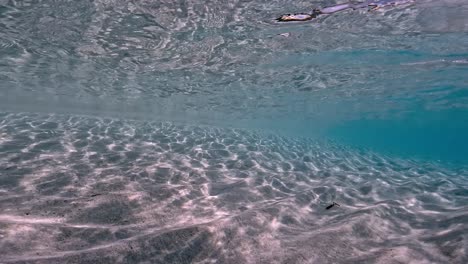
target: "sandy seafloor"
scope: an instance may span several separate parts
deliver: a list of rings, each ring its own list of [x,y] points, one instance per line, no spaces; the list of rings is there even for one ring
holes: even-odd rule
[[[341,147],[333,143],[287,138],[272,134],[235,129],[188,126],[165,123],[118,120],[79,116],[1,113],[0,118],[0,263],[468,263],[468,170],[428,163],[384,157],[371,152]],[[326,206],[337,201],[341,206],[326,210]]]

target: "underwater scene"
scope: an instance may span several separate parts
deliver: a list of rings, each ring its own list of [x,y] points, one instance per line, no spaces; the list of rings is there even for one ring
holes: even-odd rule
[[[381,0],[373,1],[199,0],[0,0],[0,263],[452,263],[468,263],[468,2],[464,0]]]

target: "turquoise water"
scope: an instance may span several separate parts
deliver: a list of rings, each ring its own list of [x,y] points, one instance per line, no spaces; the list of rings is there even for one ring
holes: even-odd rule
[[[284,13],[305,11],[342,2],[328,1],[125,1],[121,0],[45,1],[0,1],[0,248],[1,262],[12,263],[466,263],[468,259],[468,169],[468,4],[464,1],[415,1],[411,4],[372,11],[350,10],[304,23],[274,23],[274,19]],[[332,201],[341,204],[327,211]]]

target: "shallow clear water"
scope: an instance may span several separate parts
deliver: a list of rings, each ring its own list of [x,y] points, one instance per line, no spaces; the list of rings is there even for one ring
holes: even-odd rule
[[[191,262],[260,263],[466,263],[468,243],[468,169],[468,3],[464,1],[425,1],[373,11],[351,10],[303,23],[275,23],[273,19],[284,13],[309,11],[312,7],[332,5],[335,1],[135,1],[113,0],[77,1],[0,1],[0,249],[1,261],[16,263],[187,263]],[[342,206],[325,210],[334,200]]]
[[[306,23],[274,24],[274,18],[283,13],[308,11],[311,7],[331,5],[333,1],[314,2],[308,1],[117,1],[6,1],[1,1],[0,16],[0,82],[0,104],[3,110],[84,114],[202,123],[223,126],[272,129],[294,136],[332,136],[348,143],[384,151],[387,139],[398,140],[407,123],[418,123],[423,131],[434,124],[434,118],[441,119],[442,134],[452,135],[452,126],[460,127],[459,136],[467,133],[467,116],[468,29],[466,1],[417,1],[413,4],[371,12],[364,10],[347,11]],[[425,149],[416,144],[410,146],[412,156],[425,157],[458,162],[468,159],[468,147],[457,148],[461,141],[453,142],[450,137],[435,135],[424,140]],[[387,128],[375,144],[364,144],[359,138],[349,137],[346,127],[364,121],[369,124],[369,128],[357,125],[357,134],[367,134],[382,122],[396,124],[395,130]],[[440,154],[440,148],[430,146],[435,140],[458,151],[459,155]],[[449,111],[459,111],[462,118],[452,119]],[[406,151],[397,147],[393,152],[404,155]]]

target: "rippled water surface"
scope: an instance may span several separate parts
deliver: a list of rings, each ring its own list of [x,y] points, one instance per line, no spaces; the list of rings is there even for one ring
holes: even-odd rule
[[[467,263],[468,255],[468,2],[464,0],[416,0],[412,3],[370,11],[366,9],[349,10],[301,23],[276,23],[275,18],[284,13],[307,12],[313,8],[333,5],[342,1],[276,1],[42,0],[0,0],[0,263]],[[326,211],[332,201],[341,204]]]

